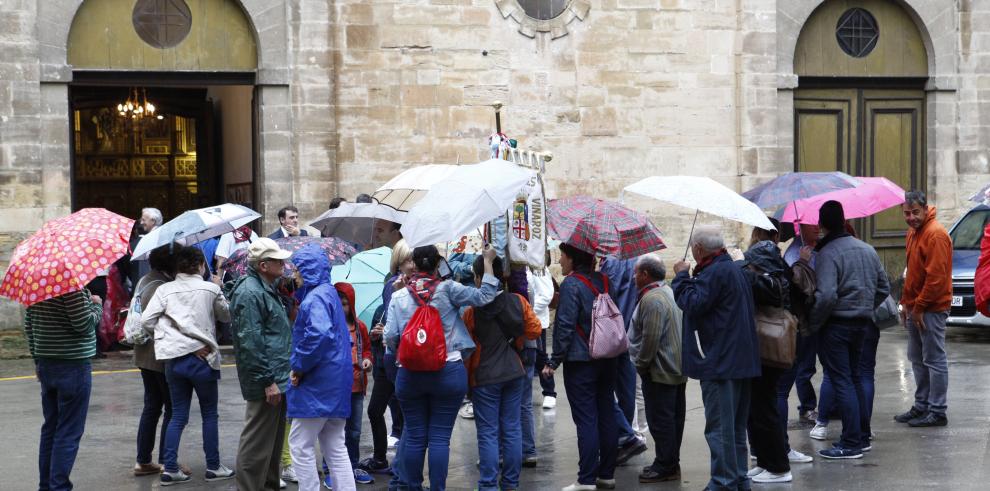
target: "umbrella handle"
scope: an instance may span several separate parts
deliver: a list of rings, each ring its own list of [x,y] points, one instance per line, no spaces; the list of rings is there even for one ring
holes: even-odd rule
[[[699,212],[697,209],[692,225],[687,246],[686,245],[684,256],[682,260],[686,261],[686,257],[690,249],[690,243],[697,220]]]

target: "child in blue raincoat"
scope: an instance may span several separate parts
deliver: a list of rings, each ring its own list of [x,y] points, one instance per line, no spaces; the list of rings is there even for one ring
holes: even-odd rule
[[[329,472],[336,491],[355,490],[354,476],[344,442],[344,428],[351,411],[352,370],[351,339],[340,299],[330,280],[330,264],[326,255],[317,245],[306,245],[291,257],[302,278],[303,285],[295,293],[301,302],[292,332],[292,350],[290,355],[291,385],[287,392],[287,416],[293,419],[289,435],[289,446],[300,491],[318,491],[320,484],[316,464],[315,447],[317,440],[329,466]]]

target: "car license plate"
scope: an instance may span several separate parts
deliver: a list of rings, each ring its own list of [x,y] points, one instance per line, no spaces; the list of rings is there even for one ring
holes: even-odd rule
[[[951,306],[954,307],[959,307],[963,306],[963,297],[961,296],[953,296],[951,302]]]

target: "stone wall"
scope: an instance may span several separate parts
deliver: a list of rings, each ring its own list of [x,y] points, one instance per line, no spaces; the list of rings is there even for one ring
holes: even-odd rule
[[[546,173],[550,195],[590,194],[616,200],[625,185],[654,174],[708,175],[737,190],[747,176],[787,170],[788,162],[777,157],[775,49],[775,2],[755,0],[606,0],[593,2],[587,18],[571,22],[568,35],[554,40],[544,33],[532,38],[519,34],[519,23],[502,17],[493,0],[468,0],[336,1],[338,43],[337,78],[338,163],[342,195],[349,197],[371,190],[406,167],[426,163],[474,162],[485,157],[485,139],[494,130],[493,101],[504,101],[503,130],[525,147],[554,153]],[[651,212],[673,245],[684,244],[693,213],[630,197],[630,204]]]

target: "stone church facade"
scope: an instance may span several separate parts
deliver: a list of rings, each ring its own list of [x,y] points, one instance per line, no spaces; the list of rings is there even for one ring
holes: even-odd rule
[[[158,160],[176,166],[162,177],[191,203],[222,200],[237,191],[264,216],[263,231],[276,226],[275,211],[288,202],[299,206],[303,219],[316,217],[334,196],[370,192],[403,169],[425,163],[469,163],[486,157],[485,139],[494,129],[493,101],[502,101],[503,130],[525,148],[554,154],[545,176],[550,196],[588,194],[618,200],[622,187],[648,175],[708,175],[739,191],[785,171],[837,169],[860,175],[884,175],[904,187],[926,188],[947,225],[969,207],[965,199],[990,177],[990,0],[85,0],[4,0],[0,12],[0,270],[16,244],[47,220],[102,199],[101,189],[126,189],[135,163],[151,166],[156,147],[149,145],[122,156],[124,174],[88,181],[89,157],[81,152],[88,119],[77,116],[87,101],[116,87],[142,87],[164,98],[201,88],[223,130],[184,137],[201,149],[214,145],[215,172],[180,180],[179,163],[189,155],[175,150]],[[675,251],[687,239],[690,212],[632,199],[628,203],[652,213]],[[894,214],[861,225],[869,238],[892,248],[903,239]],[[19,325],[18,308],[0,299],[0,328]]]

